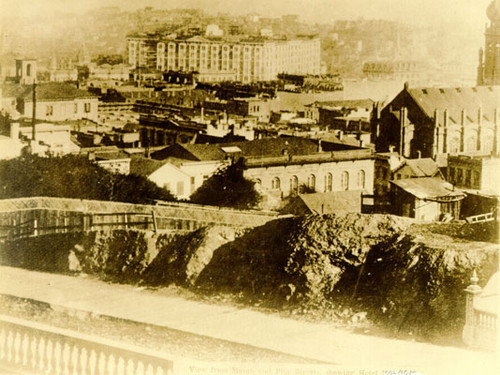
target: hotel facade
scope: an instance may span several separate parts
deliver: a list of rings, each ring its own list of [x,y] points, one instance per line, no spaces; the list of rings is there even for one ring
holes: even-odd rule
[[[132,35],[127,37],[128,63],[135,68],[151,68],[163,71],[198,71],[200,81],[214,82],[232,80],[245,83],[261,81],[268,81],[276,79],[278,73],[320,75],[320,39],[313,37],[303,37],[291,40],[259,39],[215,39],[198,36],[185,39],[169,39],[161,36],[143,35]]]

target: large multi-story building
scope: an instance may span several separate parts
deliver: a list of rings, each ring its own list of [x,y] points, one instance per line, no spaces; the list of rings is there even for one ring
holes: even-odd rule
[[[128,53],[128,62],[131,66],[140,68],[144,67],[153,68],[163,71],[167,70],[180,71],[196,71],[200,73],[200,79],[213,82],[227,80],[228,75],[243,83],[274,80],[279,73],[300,74],[320,74],[320,40],[315,37],[302,37],[290,40],[282,40],[258,38],[207,38],[199,36],[188,38],[170,38],[157,35],[129,35],[127,39]]]

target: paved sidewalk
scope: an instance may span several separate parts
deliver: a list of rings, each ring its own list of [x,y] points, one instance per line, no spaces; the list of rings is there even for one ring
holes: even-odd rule
[[[0,266],[0,293],[42,301],[51,304],[179,330],[273,350],[293,355],[314,359],[352,368],[379,369],[378,375],[383,375],[382,370],[413,370],[425,374],[496,374],[500,368],[494,354],[451,347],[447,347],[355,334],[324,324],[316,324],[296,321],[254,311],[232,307],[212,305],[178,298],[161,296],[153,291],[141,290],[132,286],[109,284],[98,280],[37,272]]]

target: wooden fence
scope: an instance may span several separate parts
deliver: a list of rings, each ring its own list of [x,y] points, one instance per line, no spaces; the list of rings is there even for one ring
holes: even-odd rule
[[[181,232],[192,231],[211,224],[236,227],[253,227],[262,225],[268,221],[277,218],[277,213],[272,212],[242,211],[187,204],[166,203],[161,205],[141,205],[113,202],[108,202],[59,198],[36,197],[32,198],[22,198],[7,200],[0,200],[0,239],[26,237],[50,234],[95,230],[130,229],[138,229],[158,231],[172,231]]]

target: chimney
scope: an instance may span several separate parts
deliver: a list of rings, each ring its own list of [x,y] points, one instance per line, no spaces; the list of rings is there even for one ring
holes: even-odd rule
[[[392,153],[394,152],[395,146],[394,145],[390,145],[389,148],[389,152]]]
[[[344,133],[343,130],[341,130],[338,132],[338,136],[339,140],[343,140]]]
[[[417,150],[418,159],[421,159],[421,151],[419,150]]]
[[[318,152],[322,152],[323,151],[322,146],[322,141],[323,140],[319,139],[318,144]]]

